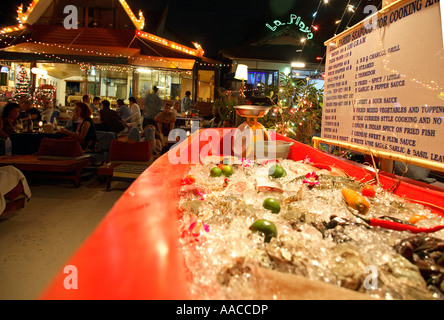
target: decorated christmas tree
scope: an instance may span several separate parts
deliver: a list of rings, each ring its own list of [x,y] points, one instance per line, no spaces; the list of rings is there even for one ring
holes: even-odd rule
[[[29,94],[30,86],[30,80],[26,71],[25,66],[21,65],[17,74],[16,80],[16,84],[15,89],[13,95],[13,100],[17,102],[21,100],[22,98],[26,99],[30,99],[31,97],[30,92]]]

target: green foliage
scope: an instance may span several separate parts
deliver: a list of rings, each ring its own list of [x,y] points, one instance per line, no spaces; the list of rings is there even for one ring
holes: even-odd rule
[[[312,136],[319,133],[321,129],[323,96],[323,89],[319,89],[313,84],[308,84],[300,79],[292,78],[291,76],[280,73],[280,87],[265,86],[265,95],[273,101],[273,105],[269,113],[263,118],[258,120],[267,128],[275,129],[277,133],[282,134],[305,144],[312,145]]]
[[[235,124],[235,120],[236,114],[234,107],[238,104],[237,99],[233,98],[229,99],[227,98],[223,98],[225,99],[216,99],[213,103],[213,113],[218,112],[220,115],[222,120],[221,123],[226,120],[230,121],[233,125]]]

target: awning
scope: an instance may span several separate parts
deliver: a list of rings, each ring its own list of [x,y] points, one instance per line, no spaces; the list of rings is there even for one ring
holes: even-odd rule
[[[166,68],[173,69],[192,70],[195,63],[195,59],[184,59],[153,56],[144,55],[140,55],[136,58],[131,58],[128,62],[130,65],[143,67]]]
[[[42,43],[38,42],[26,42],[4,48],[3,51],[8,52],[27,53],[43,55],[50,55],[89,56],[113,58],[133,58],[139,55],[141,49],[119,47],[97,46],[74,45]]]

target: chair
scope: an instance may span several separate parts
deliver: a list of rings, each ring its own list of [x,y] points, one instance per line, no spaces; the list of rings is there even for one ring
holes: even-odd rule
[[[106,189],[108,192],[111,188],[111,184],[112,180],[134,181],[152,162],[152,146],[149,141],[133,142],[129,142],[116,140],[112,140],[110,150],[109,157],[110,163],[103,164],[98,170],[98,175],[102,175],[106,176]]]
[[[54,123],[55,120],[56,122],[57,117],[61,116],[60,115],[60,114],[59,110],[54,110],[51,115],[50,122],[50,123]]]
[[[97,148],[96,152],[88,152],[92,159],[93,165],[97,167],[101,165],[105,162],[109,161],[109,153],[112,140],[117,139],[117,134],[113,132],[110,132],[98,130],[96,131],[97,141]]]
[[[59,111],[59,115],[55,118],[59,126],[65,126],[69,120],[70,121],[72,118],[73,112],[70,110],[66,110],[60,113]]]

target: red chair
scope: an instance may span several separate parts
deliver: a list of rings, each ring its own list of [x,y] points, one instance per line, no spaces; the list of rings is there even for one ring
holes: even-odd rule
[[[112,140],[110,148],[109,157],[110,162],[103,165],[98,169],[98,175],[102,175],[106,176],[106,189],[108,192],[111,188],[111,184],[112,180],[134,181],[143,171],[145,171],[152,162],[152,147],[148,141],[136,142],[129,142],[116,140]]]

